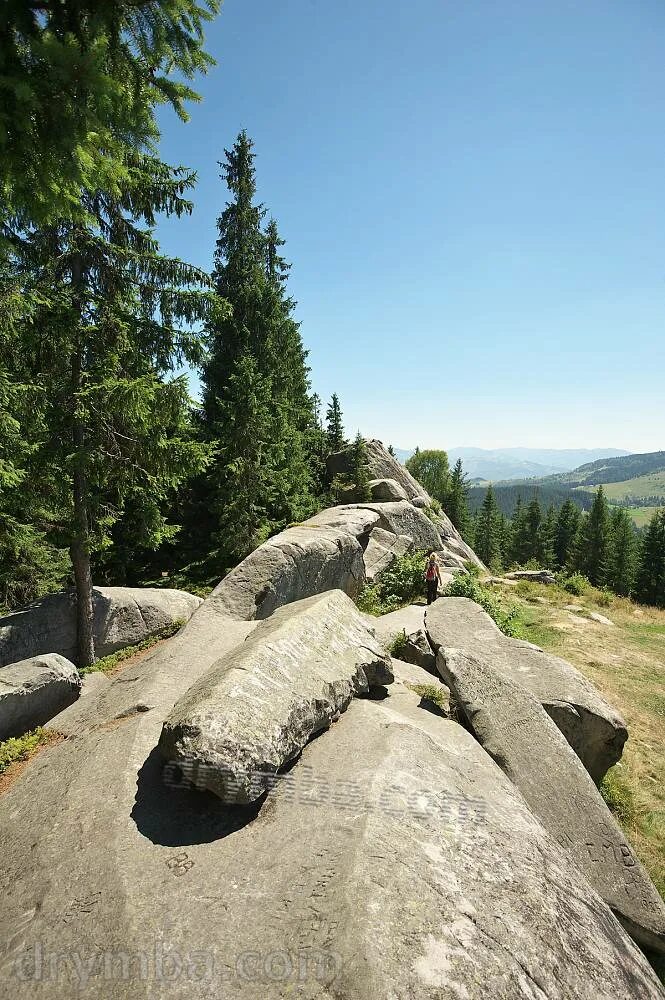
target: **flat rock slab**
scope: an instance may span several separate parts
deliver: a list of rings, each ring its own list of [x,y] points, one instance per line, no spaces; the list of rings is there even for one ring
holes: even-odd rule
[[[405,490],[395,479],[374,479],[367,483],[373,500],[384,501],[397,501],[409,499]]]
[[[530,582],[540,583],[546,585],[552,585],[556,583],[556,579],[554,575],[551,571],[544,569],[539,570],[528,570],[516,571],[506,574],[507,579],[518,581],[523,580]]]
[[[403,1000],[662,1000],[661,989],[643,957],[597,894],[583,881],[528,809],[523,797],[464,729],[419,707],[416,694],[377,702],[355,699],[337,725],[307,746],[289,774],[278,781],[258,814],[227,806],[208,795],[164,785],[150,747],[164,700],[137,678],[137,696],[157,703],[152,712],[66,740],[35,758],[3,798],[0,823],[3,851],[0,939],[4,942],[0,992],[12,1000],[110,1000],[258,1000],[332,1000]],[[162,659],[169,681],[169,699],[176,676]]]
[[[601,696],[594,686],[566,661],[543,651],[532,644],[505,636],[477,603],[465,598],[443,598],[436,601],[427,611],[425,620],[427,633],[433,646],[458,648],[485,659],[501,673],[519,682],[537,698],[564,735],[596,782],[600,781],[608,769],[620,759],[627,734],[625,721]]]
[[[338,587],[354,599],[365,584],[363,549],[354,534],[335,525],[318,522],[287,529],[260,546],[227,575],[208,598],[220,613],[242,620],[266,619],[279,607]],[[363,531],[378,521],[378,517],[370,512]]]
[[[93,591],[93,628],[96,656],[101,658],[127,646],[134,645],[178,621],[186,622],[202,603],[201,598],[180,590],[153,588],[95,587]],[[0,666],[26,658],[54,651],[71,660],[76,660],[76,603],[74,592],[64,592],[47,596],[0,619]]]
[[[498,672],[489,663],[465,652],[447,648],[439,652],[437,662],[442,675],[478,740],[521,792],[532,810],[555,840],[569,853],[593,887],[617,915],[629,932],[641,946],[665,953],[665,906],[649,876],[635,856],[588,773],[541,705],[523,686]]]
[[[428,671],[432,674],[436,674],[435,656],[427,638],[424,627],[425,605],[412,605],[373,619],[375,630],[382,639],[389,644],[395,639],[403,637],[404,641],[401,645],[397,654],[401,660],[412,663]]]
[[[177,703],[164,726],[159,746],[169,766],[179,766],[197,788],[209,789],[227,803],[246,803],[261,798],[276,771],[295,758],[311,737],[330,726],[348,706],[353,696],[393,681],[389,657],[348,597],[337,590],[280,608],[270,619],[261,624],[243,646],[220,661]]]
[[[395,680],[403,685],[424,685],[440,687],[443,691],[447,692],[448,690],[441,680],[439,675],[434,676],[430,672],[415,664],[404,661],[395,656],[391,656],[391,662],[392,670]],[[394,684],[390,689],[390,696],[394,691]]]
[[[614,626],[614,623],[610,619],[603,615],[597,612],[589,612],[589,618],[593,621],[599,624],[607,626]]]
[[[374,528],[369,536],[369,540],[364,552],[364,561],[366,578],[369,583],[374,582],[387,569],[391,566],[395,559],[409,553],[413,548],[413,542],[407,535],[398,535],[380,528]]]
[[[23,660],[0,669],[0,740],[18,736],[44,724],[77,699],[81,689],[81,678],[74,664],[58,654],[51,653]]]

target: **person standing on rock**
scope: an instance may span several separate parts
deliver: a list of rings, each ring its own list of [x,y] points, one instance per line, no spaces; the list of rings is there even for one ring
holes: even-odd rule
[[[442,581],[439,563],[436,555],[432,550],[428,555],[425,573],[425,578],[427,589],[427,604],[430,605],[435,601],[438,595],[438,588]]]

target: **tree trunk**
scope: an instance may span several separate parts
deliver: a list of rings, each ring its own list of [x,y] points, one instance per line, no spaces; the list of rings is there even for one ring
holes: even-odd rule
[[[72,424],[72,442],[75,454],[72,480],[74,521],[70,553],[75,581],[77,600],[77,665],[79,669],[92,665],[95,660],[93,621],[93,589],[90,556],[86,471],[82,452],[85,444],[85,426],[75,413]],[[83,363],[83,346],[78,338],[71,358],[72,387],[72,399],[76,407],[76,396],[80,392]],[[82,283],[82,270],[80,258],[76,257],[72,269],[72,283],[75,289],[80,290]],[[76,301],[77,309],[80,312],[80,301]]]

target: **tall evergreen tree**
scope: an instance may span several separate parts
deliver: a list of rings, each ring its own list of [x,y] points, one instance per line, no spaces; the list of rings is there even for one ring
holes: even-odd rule
[[[629,595],[633,586],[635,574],[636,544],[636,534],[632,520],[626,509],[622,507],[616,507],[611,514],[611,548],[606,583],[617,594],[625,596]]]
[[[356,502],[364,502],[371,499],[371,493],[369,487],[370,480],[366,444],[359,430],[353,442],[351,453],[350,475],[354,491]]]
[[[452,522],[465,539],[469,530],[468,487],[468,478],[464,472],[461,459],[458,459],[450,476],[447,496],[445,504],[445,511]]]
[[[527,521],[526,510],[523,505],[521,495],[518,495],[513,513],[512,522],[511,563],[518,565],[522,565],[526,563],[530,557],[529,531]]]
[[[496,502],[491,483],[488,488],[476,522],[474,540],[474,547],[478,557],[491,569],[501,569],[501,536],[500,511]]]
[[[575,540],[577,535],[581,514],[580,508],[570,499],[566,499],[560,509],[557,518],[554,546],[555,563],[558,569],[564,569],[573,563],[575,551]]]
[[[132,181],[121,200],[100,191],[87,203],[88,225],[66,223],[11,236],[14,269],[26,287],[40,286],[41,304],[20,330],[21,356],[15,374],[33,389],[38,399],[42,426],[27,466],[26,485],[34,495],[46,497],[55,517],[54,538],[69,549],[77,593],[78,665],[90,665],[95,655],[92,628],[92,555],[110,542],[110,529],[133,494],[144,495],[146,541],[156,544],[170,533],[159,509],[166,493],[205,462],[205,450],[188,435],[189,401],[185,379],[171,376],[184,360],[197,364],[201,354],[197,335],[181,327],[204,317],[211,301],[204,274],[182,262],[162,256],[151,232],[158,212],[179,215],[192,207],[185,197],[194,177],[181,170],[173,170],[147,154],[125,153],[132,166]]]
[[[640,602],[658,607],[665,608],[665,509],[655,512],[643,536],[635,587],[635,595]]]
[[[609,566],[611,536],[610,513],[603,487],[598,486],[590,512],[581,520],[576,540],[575,569],[586,575],[594,586],[601,587],[605,585]]]
[[[526,508],[525,522],[526,528],[527,561],[531,559],[535,560],[541,564],[543,560],[542,545],[542,513],[538,497],[535,495]]]
[[[343,449],[347,445],[343,424],[343,418],[339,398],[337,394],[333,393],[331,400],[326,413],[326,427],[327,445],[329,454],[337,452]]]
[[[0,202],[9,216],[23,224],[43,225],[67,220],[87,223],[89,200],[100,190],[121,199],[131,178],[131,165],[123,158],[126,147],[154,150],[159,135],[154,106],[168,103],[186,120],[185,101],[198,98],[186,82],[214,62],[202,49],[205,24],[219,11],[219,0],[79,0],[75,2],[45,2],[41,0],[5,0],[0,16]]]
[[[539,550],[540,548],[540,559],[544,567],[551,569],[556,567],[555,547],[557,523],[557,511],[551,504],[542,520],[541,525]]]

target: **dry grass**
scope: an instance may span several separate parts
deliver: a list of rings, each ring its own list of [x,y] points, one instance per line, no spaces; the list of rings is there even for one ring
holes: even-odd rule
[[[591,680],[610,703],[620,711],[626,720],[629,736],[621,762],[610,772],[603,785],[603,793],[625,831],[636,853],[650,873],[661,894],[665,896],[665,694],[665,611],[639,606],[624,598],[611,598],[592,589],[581,597],[574,596],[557,587],[528,584],[527,588],[506,590],[506,599],[519,606],[525,638],[567,659]],[[593,611],[599,612],[614,622],[613,626],[598,624],[586,617]],[[582,609],[579,613],[566,611],[564,605],[575,605]]]

